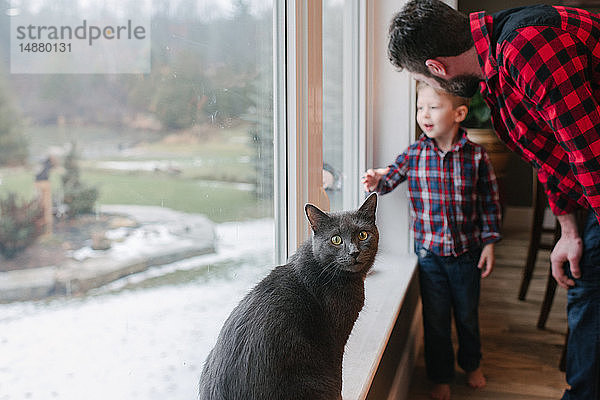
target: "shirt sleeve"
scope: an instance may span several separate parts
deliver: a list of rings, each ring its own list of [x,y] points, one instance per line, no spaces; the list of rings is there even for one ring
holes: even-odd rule
[[[501,207],[499,197],[499,191],[495,175],[489,157],[486,152],[482,148],[482,158],[479,165],[477,189],[478,193],[478,208],[480,220],[481,238],[483,244],[495,243],[501,239],[500,231],[501,211]]]
[[[508,71],[517,85],[535,106],[537,111],[553,130],[559,143],[566,151],[571,168],[591,207],[600,215],[600,107],[593,94],[589,77],[589,60],[591,49],[568,33],[556,28],[547,28],[542,30],[530,29],[523,30],[517,46],[506,52]],[[552,167],[541,166],[540,180],[545,186],[551,208],[555,214],[559,215],[573,212],[579,206],[573,199],[578,197],[576,190],[554,173]],[[574,195],[568,196],[572,189]]]
[[[396,158],[395,162],[389,165],[389,171],[386,175],[381,178],[379,183],[375,191],[379,194],[385,194],[391,191],[401,183],[407,179],[408,171],[408,151],[405,151]]]
[[[530,150],[517,146],[510,136],[504,124],[494,124],[494,129],[497,133],[499,137],[505,144],[508,148],[524,160],[530,163],[537,171],[539,181],[543,184],[548,200],[555,215],[559,215],[571,212],[580,207],[577,202],[564,194],[559,187],[560,179],[556,178],[556,175],[551,172],[547,172],[538,162],[534,161],[536,157]],[[493,121],[502,121],[502,118],[495,108],[490,107]]]

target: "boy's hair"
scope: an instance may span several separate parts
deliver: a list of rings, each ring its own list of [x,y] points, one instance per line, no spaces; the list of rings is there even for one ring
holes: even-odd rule
[[[440,57],[458,56],[474,46],[468,17],[438,0],[411,0],[393,17],[389,30],[388,57],[392,64],[400,70],[405,68],[409,71],[427,76],[431,75],[425,64],[425,60]]]
[[[463,105],[468,108],[470,103],[470,99],[468,98],[457,96],[447,92],[443,90],[434,88],[422,81],[417,81],[416,88],[417,95],[423,88],[428,87],[432,89],[439,95],[445,96],[451,99],[453,107],[456,108]]]

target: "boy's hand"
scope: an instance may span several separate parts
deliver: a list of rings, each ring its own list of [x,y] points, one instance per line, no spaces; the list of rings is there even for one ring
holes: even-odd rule
[[[492,271],[494,267],[495,262],[494,249],[494,243],[486,244],[482,250],[482,252],[477,267],[482,271],[481,278],[487,277]]]
[[[370,192],[374,191],[377,187],[381,178],[386,175],[389,171],[389,167],[387,168],[371,169],[367,170],[365,174],[362,178],[362,182],[364,186],[365,191]]]

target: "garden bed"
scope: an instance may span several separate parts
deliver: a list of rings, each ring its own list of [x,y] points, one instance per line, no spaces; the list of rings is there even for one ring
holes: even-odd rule
[[[75,218],[55,221],[52,235],[46,235],[41,237],[32,245],[11,259],[0,258],[0,272],[51,266],[59,266],[71,259],[70,254],[75,250],[91,244],[92,236],[100,234],[110,229],[115,229],[123,225],[133,226],[137,225],[135,221],[114,215],[98,214],[100,215],[85,215]]]

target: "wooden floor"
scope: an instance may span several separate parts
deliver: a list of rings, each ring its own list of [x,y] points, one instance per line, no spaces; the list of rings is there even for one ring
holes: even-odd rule
[[[480,316],[483,360],[481,365],[488,382],[487,387],[477,390],[467,387],[464,372],[457,367],[457,378],[451,386],[452,399],[513,400],[523,400],[560,399],[566,384],[564,375],[558,368],[566,330],[566,290],[559,287],[556,292],[553,307],[544,331],[537,329],[536,325],[545,290],[549,267],[549,251],[539,251],[533,279],[525,301],[519,301],[517,297],[528,247],[530,217],[525,209],[508,209],[503,229],[504,239],[496,247],[496,267],[491,275],[482,281]],[[408,399],[413,400],[429,399],[431,384],[426,377],[422,350],[412,381]]]

